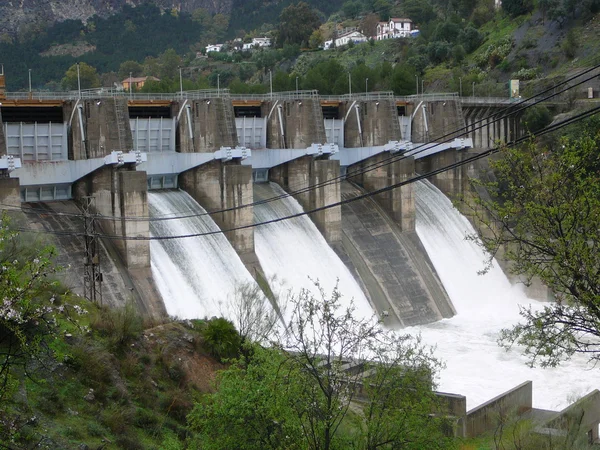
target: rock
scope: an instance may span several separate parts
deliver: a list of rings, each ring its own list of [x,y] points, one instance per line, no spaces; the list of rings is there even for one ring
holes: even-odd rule
[[[89,402],[91,402],[95,401],[94,389],[90,388],[89,392],[84,397],[85,400]]]

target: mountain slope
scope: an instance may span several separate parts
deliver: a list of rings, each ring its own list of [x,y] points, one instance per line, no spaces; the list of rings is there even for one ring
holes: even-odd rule
[[[41,22],[51,24],[71,19],[85,21],[95,15],[107,17],[120,11],[125,5],[136,6],[149,3],[155,4],[164,10],[174,9],[180,11],[191,12],[201,7],[212,13],[231,13],[233,0],[7,0],[0,2],[0,30],[13,36],[22,28],[32,24]]]

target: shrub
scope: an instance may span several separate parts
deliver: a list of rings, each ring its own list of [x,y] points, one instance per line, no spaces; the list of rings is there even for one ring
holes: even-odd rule
[[[238,356],[242,342],[241,338],[233,323],[224,318],[212,318],[206,325],[202,333],[205,347],[210,354],[221,361]]]
[[[109,346],[114,350],[122,350],[129,341],[137,336],[143,329],[143,322],[140,316],[137,312],[132,302],[128,302],[123,308],[103,308],[99,310],[93,319],[91,325],[96,330],[102,335],[108,337]]]

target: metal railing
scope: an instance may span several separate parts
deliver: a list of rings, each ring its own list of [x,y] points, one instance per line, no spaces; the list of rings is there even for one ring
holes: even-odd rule
[[[299,90],[297,91],[285,91],[260,94],[230,94],[230,97],[236,100],[258,100],[262,101],[274,99],[279,100],[319,99],[320,97],[317,90]]]
[[[458,100],[459,98],[458,93],[433,93],[429,94],[421,94],[405,96],[396,97],[396,101],[417,102],[424,101],[428,102],[441,101]]]
[[[385,91],[379,92],[376,91],[372,92],[361,92],[349,94],[333,95],[321,95],[320,98],[321,100],[346,101],[352,101],[357,100],[366,101],[389,100],[393,100],[394,96],[393,92],[389,91]]]
[[[88,89],[90,90],[55,92],[42,91],[22,92],[10,92],[6,93],[6,99],[13,100],[75,100],[80,99],[119,98],[126,98],[130,100],[184,100],[188,99],[195,100],[199,100],[209,98],[230,97],[229,89],[187,91],[172,93],[130,93],[124,90],[106,89]]]

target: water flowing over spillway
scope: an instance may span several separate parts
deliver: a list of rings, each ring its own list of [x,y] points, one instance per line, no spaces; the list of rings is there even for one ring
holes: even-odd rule
[[[315,286],[311,280],[318,280],[328,296],[339,278],[339,289],[343,296],[341,300],[343,305],[348,305],[353,298],[357,317],[371,317],[374,313],[359,285],[344,264],[330,247],[311,220],[306,215],[295,218],[258,227],[255,230],[255,248],[262,267],[268,278],[275,277],[275,284],[282,283],[283,290],[290,289],[295,293],[304,288],[316,293]],[[283,199],[260,204],[254,206],[255,224],[303,212],[302,208],[295,199],[288,197]],[[254,185],[254,195],[255,201],[268,199],[286,194],[282,188],[273,183]],[[284,314],[288,318],[290,312],[289,307]]]
[[[587,365],[584,358],[576,357],[555,369],[529,368],[518,347],[507,352],[497,345],[497,340],[501,329],[510,327],[520,321],[519,305],[530,305],[540,308],[540,303],[526,298],[519,286],[512,286],[497,264],[485,275],[477,275],[484,266],[485,255],[476,243],[464,238],[468,235],[474,235],[475,231],[467,219],[460,214],[443,194],[428,182],[418,182],[414,184],[417,213],[417,232],[457,311],[457,316],[436,323],[410,329],[411,332],[421,332],[424,343],[437,346],[436,355],[445,361],[447,367],[441,373],[439,390],[467,396],[468,408],[478,405],[527,380],[533,380],[533,407],[551,409],[561,409],[577,398],[600,386],[599,370]]]
[[[182,239],[164,240],[152,240],[150,245],[152,272],[169,314],[181,318],[198,318],[218,316],[234,319],[233,302],[236,286],[245,283],[254,283],[253,279],[229,242],[222,233],[212,235]],[[151,236],[169,236],[195,234],[220,230],[209,215],[203,215],[206,211],[201,207],[184,191],[161,191],[148,193],[150,217],[166,217],[178,215],[195,214],[200,216],[190,218],[164,221],[151,221],[150,226]]]

